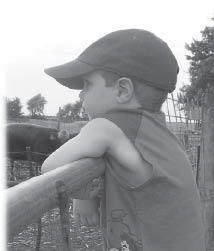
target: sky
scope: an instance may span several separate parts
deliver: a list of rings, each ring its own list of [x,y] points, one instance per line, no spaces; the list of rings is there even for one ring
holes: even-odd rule
[[[95,0],[85,1],[61,0],[57,1],[51,0],[36,1],[28,0],[23,0],[15,1],[7,0],[3,5],[1,16],[3,27],[4,40],[0,48],[1,56],[0,62],[3,72],[1,79],[5,86],[1,90],[2,94],[11,99],[19,97],[23,106],[22,113],[30,114],[26,107],[26,102],[34,96],[40,93],[44,96],[47,101],[44,111],[44,115],[56,115],[58,109],[66,104],[75,102],[78,98],[79,92],[66,88],[44,73],[44,69],[53,66],[61,64],[73,60],[88,46],[96,40],[110,32],[121,29],[136,28],[149,30],[167,42],[177,59],[180,67],[180,72],[178,77],[177,92],[183,84],[189,84],[189,79],[188,70],[189,64],[185,57],[188,52],[185,48],[185,43],[189,43],[196,39],[200,39],[200,31],[211,23],[211,19],[214,15],[214,0],[195,1],[197,0],[179,1],[138,0],[127,1],[121,0],[109,1]]]

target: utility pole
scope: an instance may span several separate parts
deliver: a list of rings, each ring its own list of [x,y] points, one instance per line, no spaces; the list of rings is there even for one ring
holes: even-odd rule
[[[202,123],[202,139],[201,146],[200,161],[199,178],[198,182],[202,205],[202,212],[205,229],[205,233],[206,249],[208,251],[214,250],[214,91],[210,90],[205,92],[205,96],[203,108]]]

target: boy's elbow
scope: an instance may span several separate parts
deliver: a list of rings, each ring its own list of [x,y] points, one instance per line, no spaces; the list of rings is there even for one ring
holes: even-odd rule
[[[44,162],[41,167],[41,173],[43,174],[49,171],[48,170],[46,163]]]
[[[50,161],[45,160],[42,165],[41,168],[41,173],[43,174],[52,170],[53,168],[53,166],[48,162]]]

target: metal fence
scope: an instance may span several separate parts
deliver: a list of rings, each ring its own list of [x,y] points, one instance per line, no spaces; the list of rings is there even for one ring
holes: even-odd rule
[[[174,133],[183,145],[185,149],[191,163],[193,172],[195,176],[197,184],[198,182],[198,173],[200,161],[200,149],[202,137],[202,110],[200,106],[195,104],[191,102],[184,106],[178,102],[178,97],[174,97],[174,94],[169,94],[167,99],[163,107],[164,111],[165,109],[165,114],[168,128]]]
[[[80,251],[87,250],[93,251],[102,250],[102,234],[98,228],[76,227],[74,224],[72,213],[72,199],[67,200],[63,195],[63,191],[59,196],[60,204],[59,208],[52,209],[44,215],[39,222],[29,226],[26,230],[22,232],[7,243],[7,250],[10,251],[30,250],[45,251],[62,251],[71,250]],[[183,145],[189,157],[196,180],[198,183],[198,172],[200,160],[201,129],[202,119],[200,106],[198,107],[192,104],[188,106],[188,109],[182,108],[177,99],[171,93],[163,106],[163,109],[165,113],[168,128],[176,135]],[[14,181],[21,181],[39,173],[37,164],[32,162],[28,161],[15,161],[12,165],[10,164],[8,177],[13,176]]]

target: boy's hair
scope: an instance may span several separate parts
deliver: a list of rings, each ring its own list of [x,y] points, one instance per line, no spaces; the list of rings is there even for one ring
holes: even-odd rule
[[[153,112],[159,112],[161,109],[162,105],[166,99],[168,94],[168,92],[159,88],[151,86],[147,81],[141,81],[133,79],[130,78],[134,86],[135,97],[143,109]],[[101,75],[102,75],[106,82],[106,86],[113,86],[121,76],[115,73],[103,70],[100,70]]]

